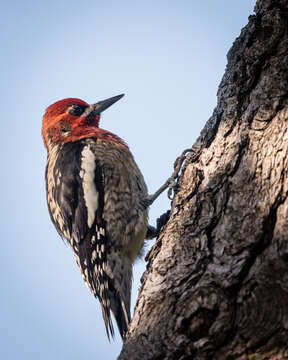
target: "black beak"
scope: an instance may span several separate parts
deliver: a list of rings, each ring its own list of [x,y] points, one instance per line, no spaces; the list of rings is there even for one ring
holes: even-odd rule
[[[105,110],[119,100],[124,96],[124,94],[120,94],[120,95],[112,97],[102,101],[97,102],[97,103],[92,105],[94,108],[93,113],[96,114],[94,115],[99,114]]]

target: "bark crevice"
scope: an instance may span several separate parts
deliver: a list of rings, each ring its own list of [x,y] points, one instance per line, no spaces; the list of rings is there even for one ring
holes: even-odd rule
[[[237,359],[241,360],[288,359],[288,151],[288,0],[258,0],[255,7],[255,15],[249,17],[249,22],[235,41],[227,56],[228,62],[225,73],[219,87],[217,106],[192,148],[193,152],[187,156],[178,181],[177,191],[174,197],[169,221],[163,228],[154,246],[147,255],[147,269],[142,278],[142,284],[129,332],[120,355],[119,360],[178,359]]]

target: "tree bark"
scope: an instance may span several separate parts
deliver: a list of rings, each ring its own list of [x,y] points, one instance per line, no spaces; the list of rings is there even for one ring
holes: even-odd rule
[[[193,147],[194,152],[188,155],[178,183],[178,190],[174,197],[170,218],[147,257],[148,263],[129,333],[118,360],[179,359],[288,359],[288,137],[288,0],[257,0],[254,13],[228,53],[228,64],[219,88],[217,107]]]

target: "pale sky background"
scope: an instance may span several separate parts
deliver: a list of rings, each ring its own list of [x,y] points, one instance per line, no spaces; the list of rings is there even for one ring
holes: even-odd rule
[[[150,192],[154,192],[171,174],[174,160],[185,148],[190,147],[211,115],[216,103],[216,91],[225,69],[227,52],[253,12],[254,0],[194,0],[97,1],[53,0],[47,1],[1,1],[0,39],[1,43],[0,61],[1,75],[0,89],[2,102],[1,175],[1,243],[0,282],[1,286],[0,309],[0,360],[38,360],[115,359],[123,345],[116,329],[116,341],[108,342],[99,305],[84,284],[70,249],[63,244],[50,221],[46,205],[44,177],[46,154],[40,134],[43,112],[52,102],[67,97],[78,97],[91,103],[125,92],[126,96],[102,115],[101,126],[119,135],[128,143],[145,178]],[[165,193],[150,210],[150,222],[155,223],[156,218],[169,208],[169,202]],[[140,277],[146,266],[144,260],[136,263],[133,290],[133,307],[136,300]]]

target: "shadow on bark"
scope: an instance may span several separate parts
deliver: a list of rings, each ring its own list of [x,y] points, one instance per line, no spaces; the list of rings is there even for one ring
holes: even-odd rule
[[[235,41],[228,54],[228,64],[218,91],[218,105],[193,147],[195,153],[188,157],[179,180],[179,190],[174,197],[170,220],[162,231],[155,245],[147,256],[148,264],[142,279],[142,285],[129,333],[119,357],[120,360],[173,359],[288,359],[288,168],[288,0],[258,0],[255,7],[255,15],[249,17],[249,22]]]

